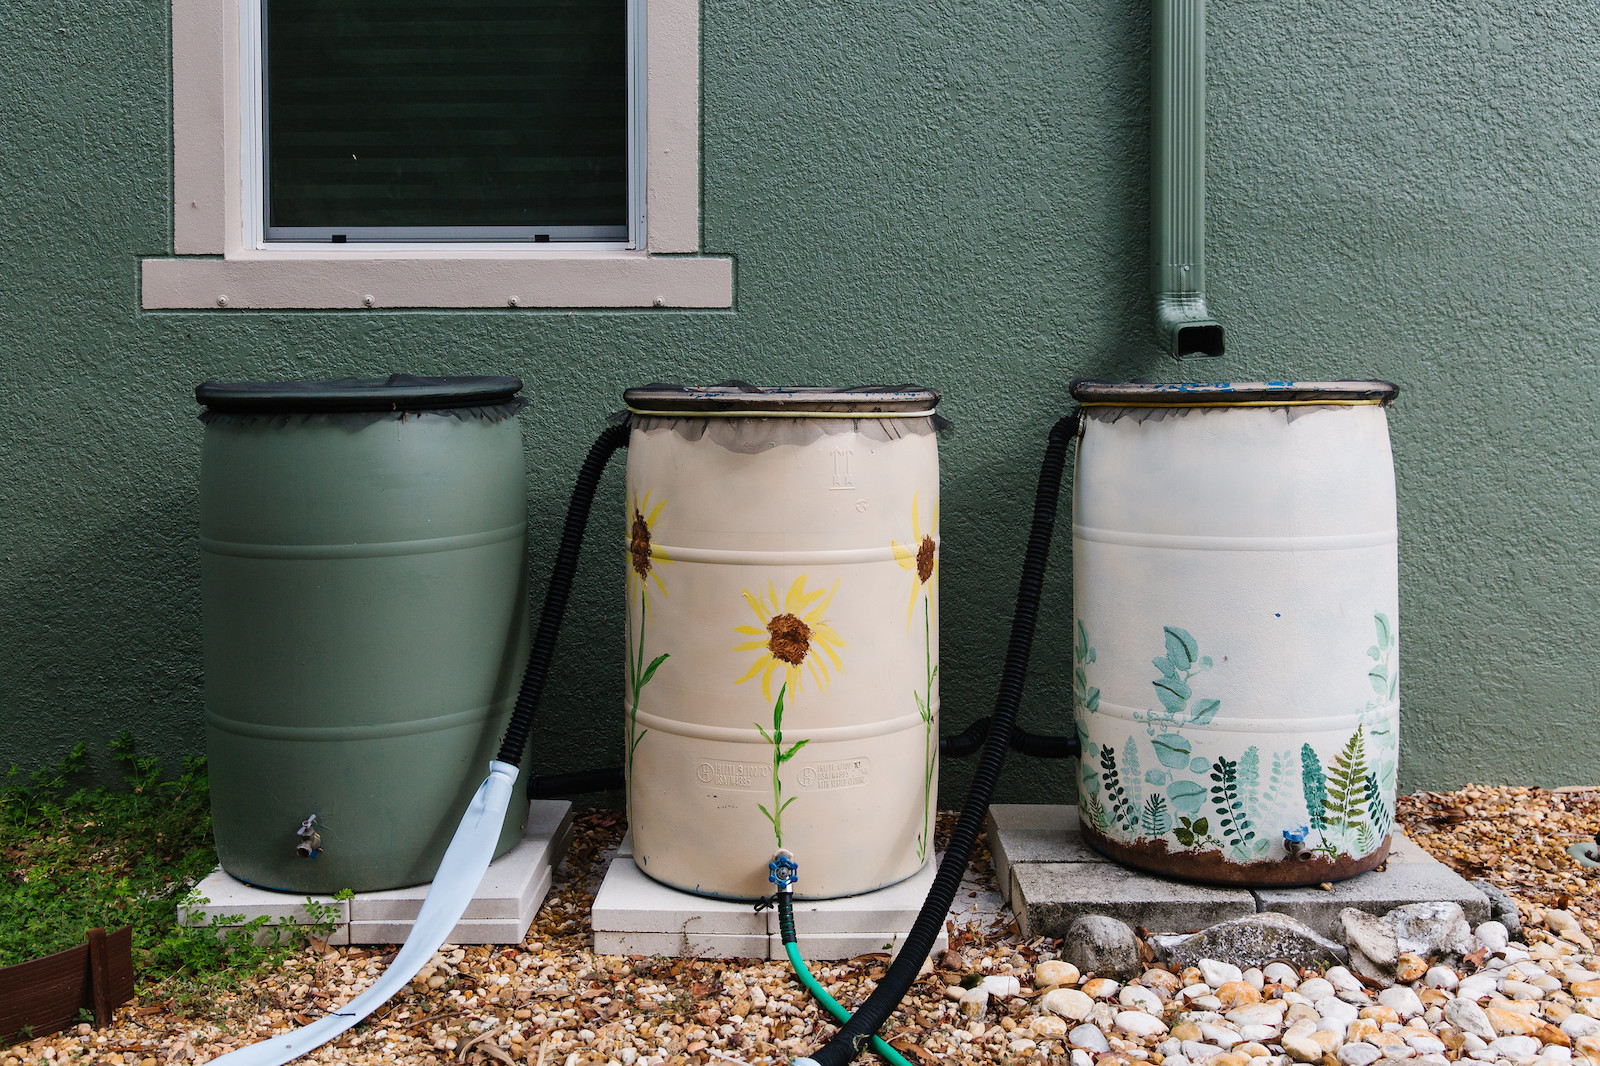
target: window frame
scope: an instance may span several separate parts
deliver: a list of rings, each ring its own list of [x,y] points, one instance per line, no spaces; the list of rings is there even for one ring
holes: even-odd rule
[[[145,258],[140,266],[144,309],[563,307],[732,308],[733,259],[701,254],[699,226],[699,0],[636,0],[643,45],[635,62],[644,79],[640,129],[642,230],[631,249],[600,241],[592,244],[514,242],[394,243],[255,242],[248,223],[246,152],[252,135],[259,158],[260,125],[247,122],[245,6],[260,0],[172,0],[174,197],[173,256]]]
[[[266,0],[240,0],[240,63],[243,115],[241,215],[245,228],[244,243],[249,248],[295,248],[311,250],[333,243],[327,240],[278,237],[267,235],[266,210],[268,167],[266,136],[266,43],[262,28]],[[625,136],[628,155],[628,198],[625,236],[620,240],[609,238],[585,240],[549,240],[563,249],[636,249],[645,231],[644,194],[647,71],[645,65],[648,27],[642,13],[646,0],[624,0],[627,47],[625,62],[628,104]],[[411,240],[375,234],[351,237],[346,243],[421,250],[440,245],[517,245],[536,243],[530,238],[500,238],[464,234],[454,238],[441,232]],[[423,227],[408,227],[414,233]],[[554,227],[524,227],[530,230]]]

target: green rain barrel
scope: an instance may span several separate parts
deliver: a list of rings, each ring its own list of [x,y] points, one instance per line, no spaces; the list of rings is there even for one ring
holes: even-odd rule
[[[297,893],[377,890],[430,882],[468,802],[484,776],[513,707],[526,655],[525,477],[515,378],[424,378],[398,375],[377,380],[204,384],[195,393],[205,407],[200,502],[205,719],[215,838],[223,869],[248,884]],[[528,808],[513,803],[497,848],[501,855],[518,841]]]

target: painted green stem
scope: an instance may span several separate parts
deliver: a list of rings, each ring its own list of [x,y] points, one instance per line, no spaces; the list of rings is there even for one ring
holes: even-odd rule
[[[920,715],[925,725],[924,784],[924,805],[923,828],[918,832],[917,845],[919,862],[926,859],[928,842],[932,827],[931,823],[932,785],[937,763],[937,748],[934,742],[934,717],[932,709],[932,688],[938,669],[931,661],[931,596],[926,594],[924,603],[926,684],[924,695],[917,697]]]

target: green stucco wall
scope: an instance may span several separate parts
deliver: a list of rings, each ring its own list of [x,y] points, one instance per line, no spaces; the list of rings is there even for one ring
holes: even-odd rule
[[[1400,489],[1404,658],[1402,789],[1452,786],[1471,780],[1552,784],[1599,781],[1600,499],[1600,112],[1592,11],[1580,6],[1417,0],[1214,2],[1211,10],[1210,304],[1229,330],[1228,358],[1179,367],[1154,351],[1146,303],[1148,21],[1140,4],[819,0],[793,5],[706,0],[703,17],[703,249],[737,258],[736,308],[722,313],[141,312],[139,258],[171,253],[169,9],[155,0],[23,1],[7,9],[0,80],[0,763],[34,764],[130,728],[149,750],[177,756],[201,749],[196,484],[201,431],[190,391],[199,380],[389,373],[509,373],[525,377],[533,587],[542,589],[572,469],[626,385],[654,380],[854,383],[913,380],[940,388],[958,432],[943,443],[942,677],[947,731],[990,708],[1043,434],[1065,407],[1071,378],[1391,378],[1405,389],[1392,417]],[[573,724],[542,743],[541,770],[611,765],[620,759],[622,553],[604,538],[590,545],[545,713]],[[1059,537],[1024,715],[1036,731],[1066,728],[1071,572]],[[1018,759],[1001,786],[1012,801],[1064,796],[1065,767]],[[611,477],[601,511],[620,527],[620,477]],[[966,775],[954,765],[945,777],[948,804]]]

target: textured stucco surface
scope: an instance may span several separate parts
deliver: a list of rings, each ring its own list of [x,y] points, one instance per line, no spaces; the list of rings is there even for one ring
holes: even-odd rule
[[[1393,416],[1402,527],[1403,789],[1450,786],[1471,779],[1549,784],[1600,780],[1600,682],[1592,651],[1600,625],[1600,369],[1600,207],[1600,62],[1587,9],[1514,2],[1213,3],[1211,12],[1210,303],[1230,333],[1228,358],[1180,367],[1155,352],[1145,309],[1148,25],[1137,4],[813,0],[781,9],[747,0],[706,0],[703,11],[703,250],[737,258],[735,308],[726,312],[140,312],[139,258],[172,253],[168,7],[120,0],[90,7],[24,0],[6,18],[0,93],[0,763],[34,764],[130,728],[151,751],[192,755],[201,749],[196,486],[200,436],[190,389],[200,380],[387,373],[514,373],[526,377],[532,584],[542,590],[572,469],[626,385],[654,380],[917,381],[940,388],[958,431],[943,443],[942,677],[947,731],[990,708],[1039,453],[1073,378],[1389,377],[1405,389]],[[620,761],[622,560],[615,519],[589,547],[545,712],[569,724],[541,739],[541,771]],[[1071,574],[1059,536],[1024,714],[1030,729],[1065,729]],[[1017,760],[1000,788],[1010,801],[1067,800],[1067,767]],[[600,515],[620,512],[620,477],[611,476]],[[967,779],[955,764],[944,775],[948,804]]]

